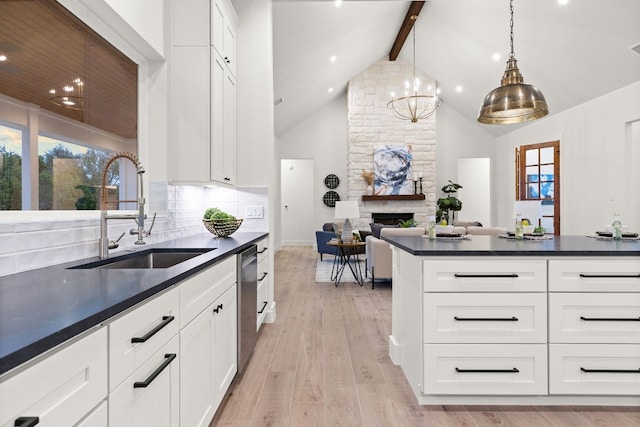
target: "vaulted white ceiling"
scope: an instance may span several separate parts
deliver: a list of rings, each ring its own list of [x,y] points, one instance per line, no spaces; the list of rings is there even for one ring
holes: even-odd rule
[[[275,107],[275,135],[281,135],[346,91],[348,81],[380,59],[387,57],[410,4],[407,0],[346,0],[337,8],[334,0],[273,0],[274,98],[284,100]],[[514,48],[519,67],[526,83],[536,86],[542,91],[553,114],[640,80],[640,54],[631,49],[640,43],[640,0],[570,0],[562,6],[557,0],[514,0]],[[434,0],[427,1],[416,23],[416,67],[437,80],[444,102],[474,123],[480,104],[487,93],[499,85],[509,52],[509,0]],[[501,135],[520,125],[478,125],[495,135]],[[411,63],[412,44],[409,36],[399,56]],[[491,59],[497,52],[500,60]],[[329,60],[336,55],[335,63]]]

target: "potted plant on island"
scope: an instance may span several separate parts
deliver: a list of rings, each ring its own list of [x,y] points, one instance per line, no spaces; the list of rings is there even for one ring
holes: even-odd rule
[[[462,210],[462,202],[455,195],[459,188],[463,188],[461,185],[449,180],[447,185],[443,186],[441,190],[446,194],[446,197],[437,199],[437,203],[438,209],[436,213],[436,223],[443,225],[451,225],[453,224],[455,212]]]

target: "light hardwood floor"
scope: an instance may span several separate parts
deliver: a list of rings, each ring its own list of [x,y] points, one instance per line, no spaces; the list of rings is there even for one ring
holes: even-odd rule
[[[640,427],[640,400],[638,407],[542,407],[484,406],[419,406],[401,370],[389,360],[387,342],[391,327],[391,287],[387,284],[360,287],[355,283],[344,283],[337,287],[332,283],[315,283],[315,265],[319,255],[309,247],[287,247],[275,254],[275,297],[277,304],[277,318],[275,323],[263,325],[254,353],[242,376],[236,377],[224,402],[211,425],[216,426],[459,426],[515,426]]]

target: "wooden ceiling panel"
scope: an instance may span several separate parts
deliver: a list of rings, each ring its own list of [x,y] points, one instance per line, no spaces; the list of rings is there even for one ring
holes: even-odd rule
[[[0,64],[0,93],[19,100],[35,104],[46,110],[80,121],[124,138],[135,139],[137,135],[137,65],[108,43],[54,0],[1,0],[0,5],[0,15],[3,21],[0,27],[0,54],[6,55],[8,59]],[[63,86],[70,84],[76,77],[84,81],[84,97],[83,108],[79,111],[59,106],[51,102],[49,92],[50,88],[60,92]]]

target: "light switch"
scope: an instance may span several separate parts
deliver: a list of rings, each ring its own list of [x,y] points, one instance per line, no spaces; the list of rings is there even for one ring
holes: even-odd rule
[[[264,216],[263,210],[263,206],[259,205],[255,205],[253,206],[247,206],[245,210],[245,218],[263,218]]]

